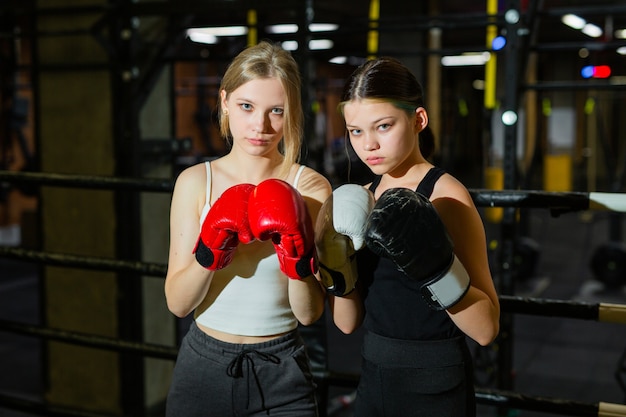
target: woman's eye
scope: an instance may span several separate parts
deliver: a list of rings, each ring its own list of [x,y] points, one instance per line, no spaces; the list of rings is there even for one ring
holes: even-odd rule
[[[359,129],[353,129],[349,131],[352,136],[358,136],[361,132],[361,130]]]
[[[252,108],[252,106],[248,103],[244,103],[240,104],[240,107],[244,110],[251,110]]]
[[[392,126],[389,124],[382,124],[379,126],[379,130],[380,130],[384,131],[389,129]]]
[[[280,108],[275,108],[271,110],[273,114],[282,115],[284,113],[284,109]]]

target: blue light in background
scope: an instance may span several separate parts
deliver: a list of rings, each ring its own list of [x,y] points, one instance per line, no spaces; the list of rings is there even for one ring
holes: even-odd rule
[[[506,38],[502,36],[498,36],[494,38],[492,42],[492,48],[494,51],[498,51],[502,49],[506,44]]]

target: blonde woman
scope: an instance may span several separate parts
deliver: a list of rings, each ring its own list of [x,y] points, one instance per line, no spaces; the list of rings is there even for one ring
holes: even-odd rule
[[[165,292],[169,310],[179,318],[194,313],[194,319],[180,349],[166,406],[168,417],[281,415],[318,416],[314,384],[305,348],[297,328],[298,322],[307,325],[316,321],[323,312],[325,295],[315,276],[316,266],[312,227],[321,204],[331,193],[330,183],[316,171],[297,163],[301,144],[303,120],[298,67],[290,53],[267,41],[243,50],[230,64],[223,77],[219,91],[219,114],[222,135],[233,143],[231,150],[223,157],[187,168],[177,178],[171,205],[171,242]]]

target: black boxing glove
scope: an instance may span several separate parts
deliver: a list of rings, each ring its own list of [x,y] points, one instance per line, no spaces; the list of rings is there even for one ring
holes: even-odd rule
[[[452,241],[441,219],[429,199],[421,194],[406,188],[394,188],[384,191],[376,203],[368,219],[366,235],[366,244],[374,253],[392,260],[401,272],[420,283],[422,295],[430,307],[436,310],[443,310],[452,307],[465,295],[470,285],[470,279],[463,266],[454,254]]]

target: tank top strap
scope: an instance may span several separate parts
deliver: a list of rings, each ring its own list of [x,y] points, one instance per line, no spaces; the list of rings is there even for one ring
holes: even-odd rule
[[[305,165],[300,165],[294,179],[293,183],[293,187],[297,189],[298,183],[301,175],[305,168]]]
[[[427,172],[425,176],[416,188],[416,192],[418,192],[426,196],[426,197],[430,197],[433,191],[435,184],[440,177],[445,174],[445,170],[439,167],[433,167]],[[374,193],[381,180],[382,176],[376,176],[370,185],[369,190]]]
[[[417,192],[429,198],[433,192],[434,186],[438,179],[444,174],[445,174],[445,170],[439,167],[432,167],[426,174],[416,189],[416,193]]]
[[[205,164],[206,176],[206,190],[205,203],[202,211],[200,215],[200,224],[202,224],[210,208],[211,189],[212,181],[211,169],[210,162],[206,160]]]
[[[205,164],[207,181],[206,182],[206,188],[205,205],[210,205],[211,194],[212,178],[212,174],[210,161],[206,161]]]
[[[373,193],[374,193],[381,180],[382,176],[376,176],[373,180],[369,187],[369,190]]]

